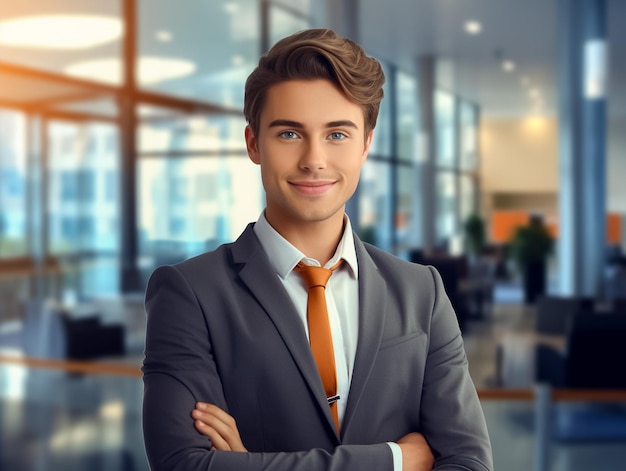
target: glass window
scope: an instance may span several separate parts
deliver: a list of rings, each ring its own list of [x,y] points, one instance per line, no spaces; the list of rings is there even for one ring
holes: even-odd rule
[[[247,225],[257,219],[264,205],[264,196],[258,167],[245,158],[222,155],[217,157],[142,158],[139,162],[138,215],[140,238],[140,266],[146,275],[157,265],[173,263],[214,248],[221,244],[234,241]],[[185,200],[178,198],[183,189]]]
[[[455,99],[453,95],[442,91],[435,91],[435,98],[436,128],[436,146],[437,166],[451,168],[456,167],[456,149],[455,126]]]
[[[399,255],[421,245],[421,216],[420,169],[419,165],[411,165],[401,164],[396,167],[398,188],[397,189],[397,210],[394,222],[395,223],[396,239],[397,246],[394,251]]]
[[[381,103],[376,127],[374,131],[374,136],[372,144],[370,148],[370,154],[380,157],[391,158],[392,150],[392,132],[391,107],[389,87],[388,81],[385,82],[384,89],[385,97]],[[386,76],[389,77],[389,71],[385,64],[381,62]]]
[[[21,113],[0,109],[0,257],[11,257],[27,253],[27,215],[26,211],[27,187],[26,124],[25,116]]]
[[[297,16],[292,12],[280,7],[281,6],[275,4],[270,7],[269,16],[270,46],[274,44],[279,40],[291,34],[309,27],[311,22],[304,16]],[[290,8],[294,8],[292,4]]]
[[[367,160],[362,169],[358,192],[359,202],[359,218],[355,228],[363,240],[372,243],[385,250],[392,250],[392,203],[393,193],[390,188],[391,164],[379,161]]]
[[[471,171],[477,170],[478,160],[478,146],[477,142],[478,136],[478,112],[476,106],[468,102],[462,101],[460,107],[460,137],[461,141],[460,150],[460,169]]]
[[[169,0],[140,0],[138,4],[139,12],[139,38],[138,42],[139,60],[136,70],[139,86],[146,89],[180,97],[195,99],[234,109],[243,108],[243,92],[245,80],[257,64],[260,48],[260,2],[256,0],[230,0],[226,2],[193,2],[193,7]]]
[[[146,107],[140,107],[139,113],[141,117],[138,135],[138,152],[142,154],[151,153],[159,153],[163,154],[216,151],[223,152],[238,152],[246,156],[246,149],[244,137],[244,131],[246,124],[244,116],[226,115],[199,115],[193,116],[172,114],[165,110]]]
[[[413,162],[417,161],[419,157],[417,154],[418,150],[416,142],[418,131],[418,106],[417,83],[415,77],[400,71],[396,74],[397,82],[396,108],[398,113],[397,122],[397,140],[398,158],[406,161]]]
[[[457,229],[456,206],[456,178],[455,173],[439,171],[437,175],[437,185],[436,192],[437,194],[436,227],[437,246],[447,248],[451,239],[455,234]]]
[[[80,124],[54,121],[49,124],[48,133],[50,153],[49,157],[47,210],[49,251],[67,262],[66,290],[74,291],[78,297],[110,295],[118,292],[119,264],[119,226],[110,222],[119,218],[119,196],[116,178],[119,174],[119,157],[116,146],[106,145],[111,140],[119,141],[117,127],[107,124]]]
[[[465,221],[472,214],[478,212],[477,201],[477,194],[476,181],[474,176],[466,174],[460,174],[460,187],[459,202],[460,220]]]

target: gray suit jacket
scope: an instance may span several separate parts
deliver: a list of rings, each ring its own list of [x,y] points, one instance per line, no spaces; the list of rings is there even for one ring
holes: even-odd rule
[[[147,455],[153,470],[222,470],[339,471],[392,470],[392,455],[386,441],[396,441],[409,432],[422,432],[436,455],[436,470],[492,470],[491,449],[482,410],[469,374],[459,326],[438,274],[433,268],[405,262],[355,238],[359,269],[360,305],[358,343],[350,393],[339,437],[336,432],[301,320],[250,225],[237,241],[173,266],[158,267],[150,279],[146,293],[147,327],[144,372],[143,428]],[[236,419],[243,443],[251,453],[212,451],[209,440],[195,431],[191,414],[197,400],[213,403],[229,412]]]

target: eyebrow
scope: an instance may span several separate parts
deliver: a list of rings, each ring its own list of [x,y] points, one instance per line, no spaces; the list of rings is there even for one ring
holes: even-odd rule
[[[299,129],[303,129],[305,127],[302,123],[296,121],[280,119],[278,119],[269,123],[269,127],[279,127],[283,126],[288,127]],[[348,120],[329,121],[326,125],[327,128],[338,127],[351,127],[358,130],[358,126],[353,122]]]

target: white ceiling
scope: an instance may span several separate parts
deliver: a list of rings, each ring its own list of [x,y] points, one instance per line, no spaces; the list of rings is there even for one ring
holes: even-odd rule
[[[529,86],[540,89],[547,114],[556,114],[558,106],[559,24],[558,0],[360,0],[360,39],[373,53],[390,59],[406,69],[413,67],[418,56],[433,55],[445,64],[445,70],[452,72],[439,79],[441,86],[455,91],[464,97],[480,104],[485,115],[522,115],[531,113],[533,103],[528,94]],[[609,111],[615,115],[626,116],[626,0],[607,0],[608,32],[610,40]],[[472,37],[463,31],[464,22],[474,19],[482,24],[482,33]],[[517,67],[511,74],[501,69],[498,57],[514,61]],[[522,77],[527,77],[528,86],[522,84]]]
[[[512,116],[529,115],[532,110],[532,101],[528,94],[528,86],[540,89],[545,113],[555,115],[558,104],[557,89],[558,57],[559,0],[359,0],[359,40],[373,56],[396,63],[407,72],[414,72],[417,59],[425,54],[437,57],[443,72],[438,79],[441,86],[479,104],[484,115]],[[234,53],[254,56],[259,32],[256,13],[257,0],[218,0],[224,3],[238,3],[238,13],[227,18],[222,15],[206,14],[209,9],[215,13],[215,0],[139,0],[140,13],[150,11],[149,18],[143,18],[140,42],[143,51],[153,50],[192,60],[198,64],[198,74],[205,77],[217,70],[227,70]],[[608,0],[610,49],[610,85],[609,110],[612,115],[626,116],[626,0]],[[0,2],[0,20],[21,15],[81,11],[120,16],[121,1],[77,0],[22,0]],[[77,51],[60,53],[0,49],[0,62],[19,57],[19,63],[59,71],[66,65],[85,57],[120,55],[120,42],[85,52]],[[209,43],[206,38],[229,37],[235,30],[245,38],[237,44],[241,51],[234,51],[227,41],[223,44]],[[154,28],[173,28],[175,40],[168,44],[154,42]],[[213,98],[207,90],[211,83],[195,78],[193,95],[209,100]],[[467,35],[462,28],[466,20],[478,20],[482,25],[482,33],[476,36]],[[516,71],[507,74],[500,67],[499,58],[516,62]],[[235,79],[241,81],[253,64],[246,64]],[[168,84],[173,87],[191,86],[191,81]],[[300,0],[300,4],[313,4],[326,0]],[[238,90],[226,91],[239,100]],[[331,1],[327,13],[334,14]],[[522,77],[527,77],[528,85],[522,85]]]

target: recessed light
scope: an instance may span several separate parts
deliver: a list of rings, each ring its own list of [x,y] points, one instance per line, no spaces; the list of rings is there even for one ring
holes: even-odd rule
[[[503,70],[506,72],[512,72],[514,71],[516,66],[515,62],[508,60],[504,60],[501,65]]]
[[[539,89],[537,88],[531,88],[528,92],[528,93],[531,98],[539,99],[541,97],[541,93]]]
[[[226,2],[228,3],[224,3],[223,8],[224,11],[229,14],[236,14],[239,10],[239,6],[237,3],[231,2]]]
[[[159,30],[161,31],[157,31],[155,35],[157,40],[161,42],[171,42],[173,38],[173,36],[171,32],[166,30]]]
[[[179,59],[144,56],[138,58],[137,67],[137,82],[141,85],[148,85],[176,78],[180,78],[192,74],[196,69],[196,64],[187,60]],[[122,66],[121,61],[117,58],[91,60],[75,63],[65,68],[65,72],[70,75],[86,79],[99,81],[111,84],[122,84]]]
[[[45,16],[33,16],[17,18],[0,22],[0,44],[11,46],[30,48],[75,50],[86,49],[117,40],[123,35],[123,25],[119,18],[105,16],[85,15],[47,15]]]
[[[476,35],[481,33],[482,31],[482,26],[480,22],[473,20],[469,20],[465,22],[464,28],[466,32],[467,33],[471,35]]]

